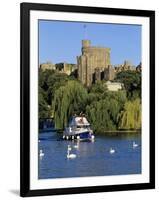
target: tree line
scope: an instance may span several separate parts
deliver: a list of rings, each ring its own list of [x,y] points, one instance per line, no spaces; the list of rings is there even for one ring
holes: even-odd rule
[[[103,133],[107,131],[130,129],[141,129],[141,73],[134,71],[127,71],[119,72],[116,76],[115,81],[124,83],[124,89],[115,92],[107,90],[106,82],[100,81],[94,84],[89,88],[84,87],[74,76],[69,76],[63,73],[58,73],[52,70],[44,70],[46,71],[39,70],[39,118],[54,118],[55,128],[62,129],[67,126],[70,119],[74,114],[79,115],[80,113],[84,113],[88,119],[94,131],[98,133]]]

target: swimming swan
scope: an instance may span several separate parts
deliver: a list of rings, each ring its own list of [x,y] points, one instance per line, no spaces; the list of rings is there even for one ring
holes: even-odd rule
[[[68,148],[67,153],[67,158],[72,158],[70,159],[76,158],[76,154],[70,154],[70,150]]]
[[[111,147],[109,151],[110,155],[111,154],[115,153],[115,149],[114,149]]]
[[[41,149],[39,154],[41,158],[42,156],[43,158],[44,154],[42,150]]]
[[[134,140],[133,142],[133,148],[139,147],[138,146],[137,142],[136,144]]]

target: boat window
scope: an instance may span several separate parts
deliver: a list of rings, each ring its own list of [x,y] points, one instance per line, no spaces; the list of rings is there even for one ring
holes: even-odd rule
[[[85,128],[89,128],[89,125],[85,125]]]

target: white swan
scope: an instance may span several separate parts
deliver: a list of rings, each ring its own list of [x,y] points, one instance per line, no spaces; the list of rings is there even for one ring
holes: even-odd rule
[[[76,154],[70,154],[70,150],[68,148],[67,153],[67,158],[72,158],[70,159],[76,158]]]
[[[115,153],[115,149],[114,149],[111,147],[109,151],[110,155],[111,154]]]
[[[133,142],[133,148],[139,147],[138,146],[137,142],[136,144],[134,140]]]
[[[43,158],[44,154],[42,150],[41,149],[39,154],[41,158],[42,156]]]

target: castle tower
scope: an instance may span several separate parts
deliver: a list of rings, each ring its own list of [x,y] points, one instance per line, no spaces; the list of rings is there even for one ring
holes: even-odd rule
[[[96,75],[96,80],[101,80],[101,72],[110,65],[110,48],[98,47],[91,46],[91,41],[89,40],[82,40],[82,45],[81,52],[82,50],[82,55],[78,56],[77,59],[78,74],[78,78],[84,85],[88,87],[91,86],[91,85],[93,81],[93,75],[97,74]]]
[[[82,48],[87,48],[91,46],[91,41],[89,40],[82,40]]]

